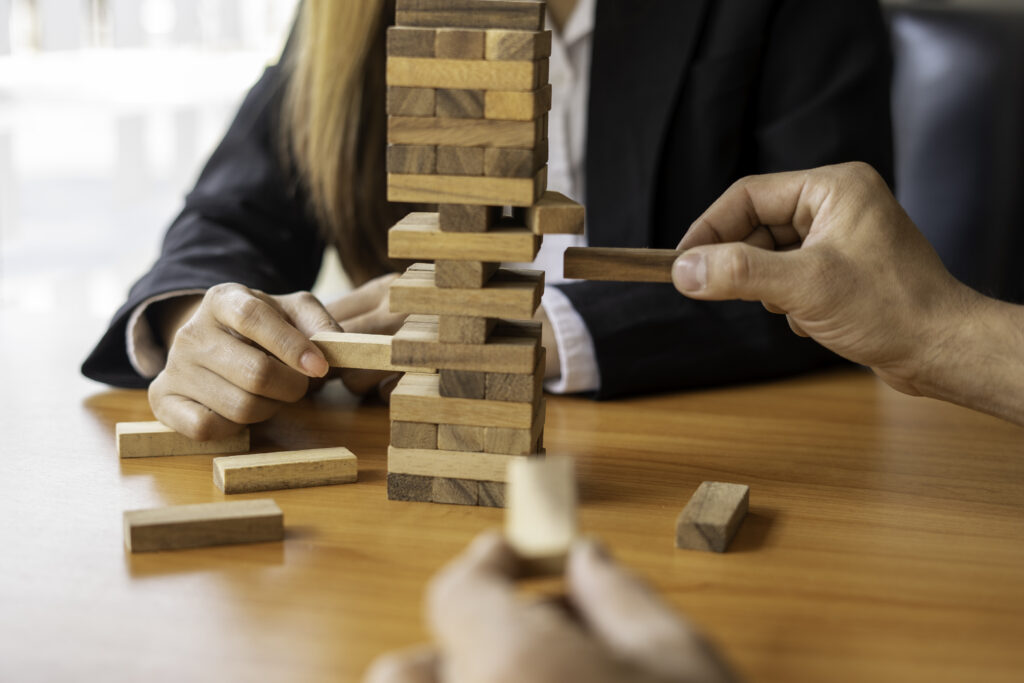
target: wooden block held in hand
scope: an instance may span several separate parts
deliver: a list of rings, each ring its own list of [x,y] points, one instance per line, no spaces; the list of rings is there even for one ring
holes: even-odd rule
[[[349,449],[341,447],[219,457],[213,460],[214,484],[226,494],[332,485],[356,482],[358,478],[358,459]]]
[[[495,225],[501,214],[501,208],[496,206],[467,205],[453,204],[440,204],[439,209],[439,217],[438,221],[441,232],[485,232]]]
[[[669,249],[600,248],[592,247],[569,247],[564,253],[564,274],[566,278],[590,280],[628,282],[649,282],[672,283],[671,271],[674,262],[681,252]]]
[[[388,253],[390,258],[401,259],[431,259],[494,262],[531,262],[539,250],[540,238],[523,227],[498,228],[483,232],[444,232],[439,229],[439,213],[410,213],[389,230]],[[464,180],[479,180],[476,178],[464,178]],[[440,178],[447,176],[434,176]]]
[[[429,28],[399,27],[392,26],[387,29],[387,56],[392,57],[407,57],[430,58],[435,57],[435,50],[436,30]]]
[[[676,548],[720,552],[724,552],[737,531],[748,510],[749,500],[749,486],[728,483],[712,482],[703,482],[698,488],[677,518]]]
[[[387,94],[387,112],[388,116],[413,117],[431,117],[435,115],[436,107],[436,90],[428,88],[389,87]]]
[[[528,568],[538,573],[557,573],[562,571],[568,551],[577,534],[577,498],[574,463],[571,458],[556,456],[547,458],[530,458],[510,462],[507,479],[505,535],[510,545],[525,562]]]
[[[438,425],[438,450],[469,452],[482,452],[484,448],[484,427],[460,425]]]
[[[551,56],[552,44],[552,31],[522,31],[493,29],[486,31],[485,48],[485,56],[486,60],[509,61],[533,61],[547,58]]]
[[[388,173],[413,174],[433,174],[439,172],[437,148],[433,146],[413,145],[389,145],[387,149],[387,169]]]
[[[528,0],[398,0],[396,7],[396,24],[404,26],[455,27],[476,28],[500,28],[533,31],[543,30],[545,19],[545,3]]]
[[[403,376],[392,393],[391,400],[391,415],[393,419],[403,421],[476,426],[489,426],[527,428],[532,425],[533,407],[529,404],[510,403],[456,398],[444,398],[439,394],[439,375],[420,375],[411,373]]]
[[[391,361],[393,336],[342,332],[319,332],[310,339],[321,350],[331,367],[336,367],[386,371],[387,372],[430,372],[434,369],[417,366],[394,365]]]
[[[550,84],[545,84],[533,91],[509,91],[489,90],[485,92],[484,105],[484,115],[486,119],[502,120],[531,121],[539,118],[551,110],[552,104],[552,89]]]
[[[533,206],[526,208],[526,225],[533,232],[537,234],[583,234],[585,222],[585,210],[583,206],[559,193],[548,190]]]
[[[120,422],[116,424],[115,431],[118,457],[123,458],[207,454],[239,453],[249,450],[249,428],[244,428],[235,435],[221,439],[204,441],[195,441],[177,432],[157,421],[144,422]]]
[[[485,49],[485,35],[484,31],[469,29],[437,28],[433,55],[425,56],[434,56],[440,59],[475,60],[484,59]],[[422,56],[420,55],[400,55],[404,56]]]
[[[444,88],[503,91],[535,91],[547,83],[548,69],[548,60],[532,61],[486,61],[392,57],[386,63],[386,80],[388,85],[421,88]]]
[[[466,398],[483,400],[485,396],[486,378],[487,373],[479,371],[455,370],[439,370],[439,391],[441,396],[449,398]],[[475,450],[441,445],[440,428],[438,438],[439,448],[450,450]],[[481,446],[478,450],[482,450],[482,431],[481,435]]]
[[[468,480],[505,482],[509,463],[516,460],[525,460],[527,456],[516,456],[475,452],[404,449],[390,447],[388,451],[388,469],[390,473],[406,474],[412,476],[438,476]]]
[[[130,552],[144,552],[202,547],[217,545],[279,541],[284,538],[283,513],[272,499],[197,504],[128,511],[124,513],[125,544]]]
[[[393,421],[391,423],[391,445],[399,448],[420,449],[438,449],[438,432],[436,424]]]
[[[494,318],[455,316],[440,316],[438,324],[438,342],[443,343],[468,344],[480,345],[485,344],[496,326],[498,320]]]
[[[436,172],[441,175],[482,176],[484,172],[484,148],[440,146],[436,148],[437,152]]]
[[[433,484],[433,477],[396,473],[388,472],[387,477],[387,500],[392,500],[412,502],[432,502]]]

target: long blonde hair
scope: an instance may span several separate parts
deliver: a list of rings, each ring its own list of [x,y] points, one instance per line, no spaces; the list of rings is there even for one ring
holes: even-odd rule
[[[289,167],[296,172],[327,241],[338,249],[342,264],[351,279],[358,284],[391,269],[386,246],[386,230],[397,217],[398,209],[387,204],[385,158],[386,132],[385,33],[394,13],[394,0],[303,0],[295,34],[283,63],[289,77],[282,108],[282,149]]]

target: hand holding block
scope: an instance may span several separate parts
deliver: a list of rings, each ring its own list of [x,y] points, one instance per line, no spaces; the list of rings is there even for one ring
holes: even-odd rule
[[[673,263],[681,252],[667,249],[645,249],[581,247],[569,247],[564,253],[564,274],[566,278],[573,279],[628,282],[649,282],[672,283],[671,271]]]
[[[306,450],[219,457],[213,460],[214,483],[226,494],[341,484],[356,482],[358,477],[358,459],[348,448],[337,447]]]
[[[222,439],[203,441],[195,441],[177,432],[157,421],[117,423],[115,428],[117,451],[120,458],[167,456],[206,454],[239,453],[249,450],[249,429],[245,428],[235,435]]]
[[[562,571],[567,553],[577,534],[576,504],[577,500],[574,463],[571,458],[555,456],[550,458],[529,458],[510,461],[507,474],[506,505],[506,522],[505,531],[508,542],[524,562],[529,573],[557,573]]]
[[[703,482],[677,518],[676,547],[683,549],[706,550],[720,553],[725,551],[748,510],[749,500],[749,486],[736,484],[713,482]]]
[[[396,365],[391,362],[393,336],[383,335],[337,332],[319,332],[310,339],[323,353],[331,367],[338,367],[391,372],[413,372],[426,373],[433,372],[432,368]]]
[[[174,506],[143,510],[125,511],[124,516],[125,542],[130,552],[142,552],[202,547],[216,545],[278,541],[283,539],[283,513],[272,499],[251,500]]]

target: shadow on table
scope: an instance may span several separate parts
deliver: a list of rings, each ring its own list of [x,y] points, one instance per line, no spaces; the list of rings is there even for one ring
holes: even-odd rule
[[[744,519],[736,535],[726,551],[730,553],[740,553],[760,550],[764,547],[772,532],[773,523],[779,512],[771,509],[758,508],[749,512]]]

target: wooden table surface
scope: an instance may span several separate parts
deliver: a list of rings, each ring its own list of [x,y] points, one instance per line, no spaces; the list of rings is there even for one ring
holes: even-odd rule
[[[864,372],[848,369],[775,383],[607,403],[549,397],[546,440],[549,451],[578,458],[583,529],[602,538],[619,559],[647,578],[716,641],[748,681],[1024,681],[1024,429],[959,408],[896,394]],[[254,431],[254,450],[347,445],[361,458],[359,484],[232,497],[272,496],[284,510],[288,538],[282,543],[132,555],[123,549],[123,510],[225,499],[213,485],[209,455],[118,461],[113,438],[115,421],[151,419],[144,392],[112,390],[80,378],[77,367],[100,326],[0,311],[0,681],[356,681],[375,654],[425,639],[420,607],[426,580],[481,530],[501,524],[501,510],[386,501],[387,408],[355,404],[336,388],[298,404]],[[674,518],[703,479],[749,483],[751,511],[728,553],[719,555],[674,549]]]

